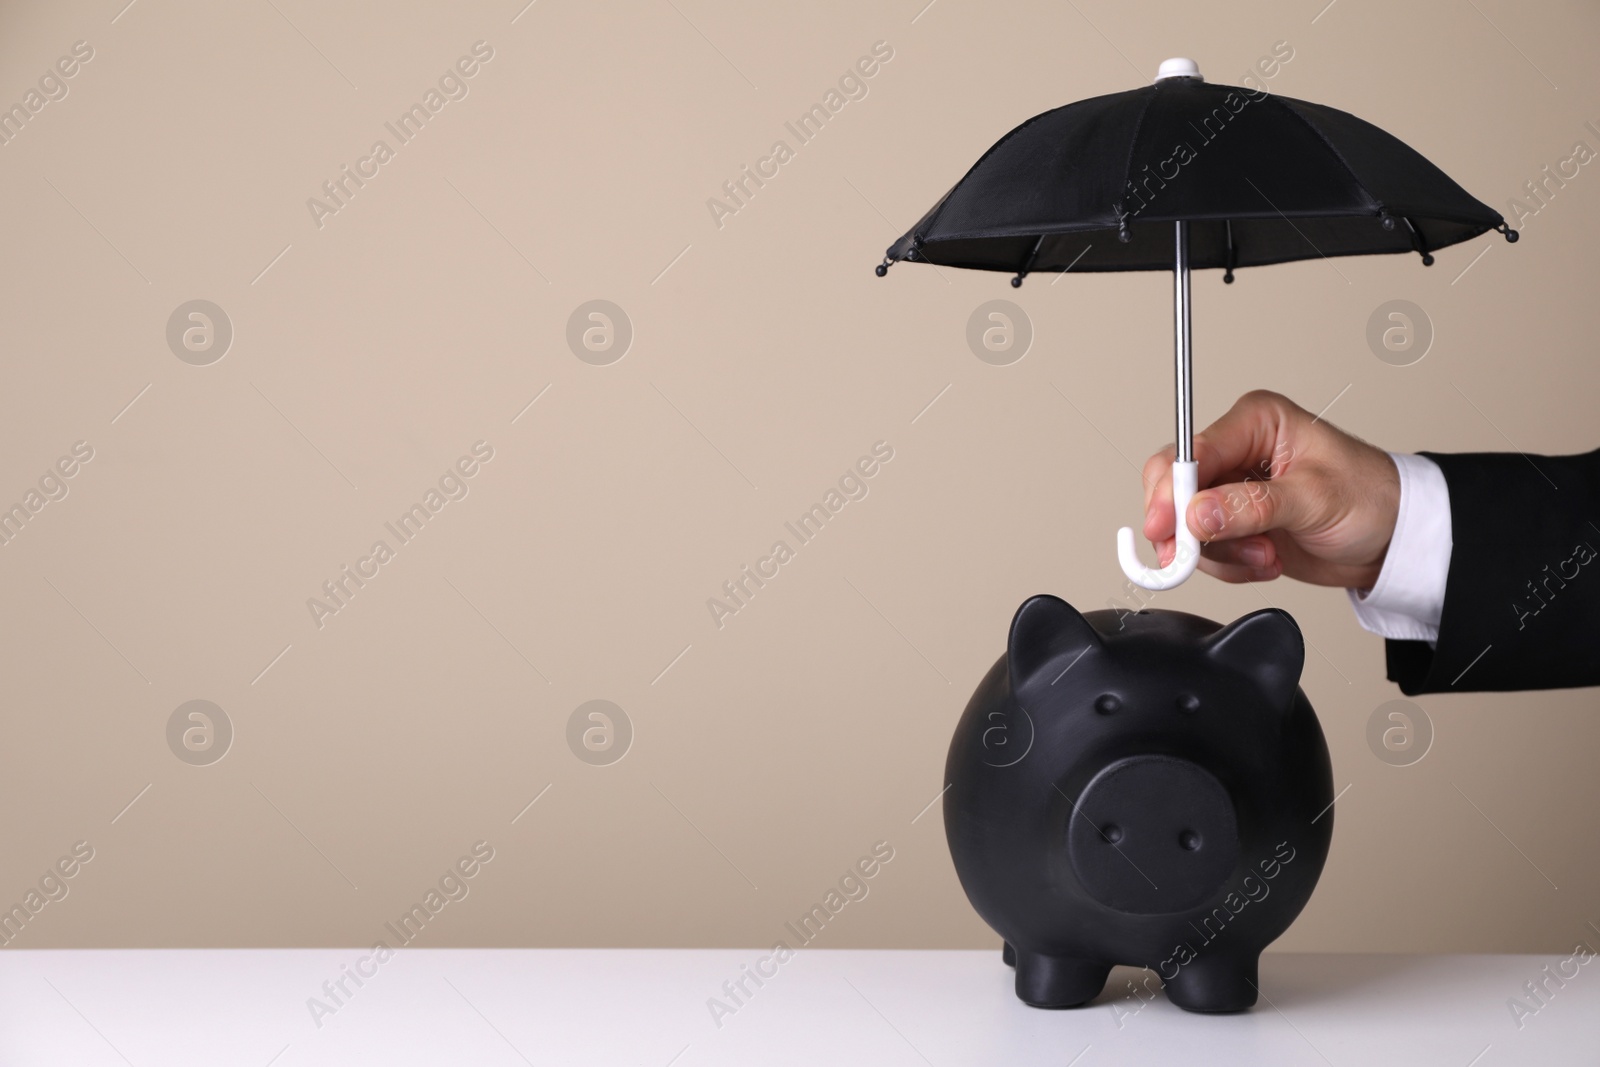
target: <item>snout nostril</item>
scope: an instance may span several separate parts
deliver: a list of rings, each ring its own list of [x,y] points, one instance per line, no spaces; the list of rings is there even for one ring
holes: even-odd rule
[[[1188,851],[1195,851],[1199,849],[1202,843],[1200,835],[1196,832],[1190,829],[1186,829],[1179,834],[1179,846]]]
[[[1122,828],[1116,824],[1112,823],[1108,823],[1100,831],[1103,839],[1110,844],[1115,845],[1121,841],[1124,835]]]

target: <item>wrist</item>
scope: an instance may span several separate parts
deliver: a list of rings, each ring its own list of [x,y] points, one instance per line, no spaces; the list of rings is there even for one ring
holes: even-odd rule
[[[1383,571],[1396,531],[1401,509],[1403,492],[1402,475],[1397,461],[1392,454],[1369,446],[1371,477],[1369,484],[1372,490],[1369,517],[1364,524],[1371,542],[1376,543],[1377,549],[1359,569],[1361,580],[1358,589],[1369,590],[1376,585]]]

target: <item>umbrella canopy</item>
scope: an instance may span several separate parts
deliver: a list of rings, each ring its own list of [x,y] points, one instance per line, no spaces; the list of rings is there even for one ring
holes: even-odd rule
[[[1476,199],[1418,152],[1379,128],[1343,111],[1250,88],[1205,83],[1191,64],[1186,72],[1165,75],[1149,86],[1072,103],[1031,118],[999,140],[914,227],[891,246],[879,273],[896,260],[1016,273],[1074,271],[1164,270],[1173,268],[1172,222],[1189,221],[1189,267],[1232,269],[1319,257],[1415,252],[1429,265],[1434,251],[1496,229],[1515,241],[1501,214]]]
[[[1416,151],[1377,127],[1342,111],[1253,89],[1205,83],[1192,59],[1166,60],[1151,86],[1070,104],[1031,118],[998,141],[914,227],[891,246],[876,272],[881,278],[895,260],[1014,273],[1014,287],[1030,272],[1174,270],[1176,446],[1172,464],[1176,554],[1166,567],[1152,569],[1139,561],[1132,528],[1118,530],[1118,558],[1128,579],[1147,589],[1168,589],[1187,580],[1198,564],[1200,543],[1185,521],[1188,504],[1199,487],[1193,452],[1190,269],[1222,268],[1229,283],[1236,268],[1320,257],[1415,252],[1430,266],[1435,251],[1496,229],[1512,242],[1518,236],[1497,212],[1477,200]]]

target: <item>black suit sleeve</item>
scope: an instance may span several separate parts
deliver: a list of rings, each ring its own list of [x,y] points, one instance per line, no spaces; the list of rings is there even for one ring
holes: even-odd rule
[[[1449,490],[1453,546],[1438,640],[1434,648],[1421,641],[1387,641],[1387,675],[1406,693],[1526,690],[1600,685],[1600,451],[1575,456],[1547,457],[1512,453],[1438,455],[1422,453],[1441,467]]]

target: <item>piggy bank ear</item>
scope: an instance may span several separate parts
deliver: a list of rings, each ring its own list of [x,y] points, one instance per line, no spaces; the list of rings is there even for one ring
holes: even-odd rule
[[[1207,639],[1206,652],[1210,660],[1230,667],[1255,680],[1276,704],[1287,707],[1292,700],[1304,666],[1304,641],[1298,625],[1288,613],[1275,608],[1261,610],[1240,618]]]
[[[1103,646],[1099,634],[1081,614],[1060,598],[1049,595],[1036,595],[1020,606],[1013,620],[1008,645],[1008,667],[1013,692],[1018,692],[1031,680],[1035,680],[1049,672],[1042,682],[1047,685],[1079,657]]]

